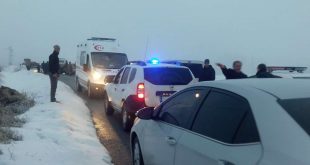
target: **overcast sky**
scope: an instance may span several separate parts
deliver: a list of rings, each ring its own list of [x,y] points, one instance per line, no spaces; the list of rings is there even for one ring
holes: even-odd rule
[[[58,44],[62,47],[61,56],[73,61],[76,55],[76,45],[87,38],[94,36],[103,37],[114,37],[118,39],[123,49],[128,55],[130,59],[143,59],[145,55],[147,37],[149,40],[148,57],[153,56],[163,59],[191,59],[202,60],[209,57],[213,62],[222,62],[230,66],[233,60],[240,59],[245,62],[245,70],[252,73],[259,62],[264,62],[270,65],[301,65],[310,66],[310,0],[261,0],[257,1],[249,0],[195,0],[191,1],[185,0],[107,0],[0,0],[0,64],[7,64],[8,47],[12,46],[14,50],[14,63],[21,63],[23,59],[27,57],[39,62],[46,61],[52,50],[53,44]]]

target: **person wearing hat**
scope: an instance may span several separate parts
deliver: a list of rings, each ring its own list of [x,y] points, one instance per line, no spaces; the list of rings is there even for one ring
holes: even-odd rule
[[[200,81],[214,81],[215,79],[215,71],[213,67],[212,66],[211,64],[210,66],[210,60],[208,59],[207,58],[204,62],[204,66],[200,75],[199,80]]]
[[[60,50],[60,46],[56,45],[52,48],[54,48],[53,52],[49,57],[49,75],[50,79],[51,87],[50,95],[51,99],[50,101],[52,102],[56,102],[56,98],[55,98],[57,86],[59,74],[59,57],[58,57]]]

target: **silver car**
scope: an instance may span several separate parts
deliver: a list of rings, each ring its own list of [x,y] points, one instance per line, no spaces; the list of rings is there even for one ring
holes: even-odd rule
[[[310,165],[310,80],[278,79],[248,79],[246,80],[236,80],[209,82],[202,82],[190,87],[175,94],[155,108],[146,108],[137,112],[138,117],[131,131],[131,141],[133,164],[158,165],[257,165]]]

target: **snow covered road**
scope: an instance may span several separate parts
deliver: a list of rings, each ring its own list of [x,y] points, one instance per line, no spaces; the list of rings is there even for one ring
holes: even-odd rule
[[[26,71],[21,71],[17,72],[2,72],[2,76],[4,85],[15,89],[21,92],[24,92],[35,97],[36,105],[23,115],[21,116],[27,118],[27,123],[21,128],[16,129],[23,137],[23,141],[14,142],[8,145],[1,144],[0,147],[4,154],[0,156],[0,165],[83,165],[89,164],[92,165],[111,164],[111,159],[106,149],[101,144],[97,138],[95,130],[89,112],[82,99],[75,95],[71,88],[59,81],[56,98],[62,103],[50,103],[49,93],[50,89],[48,76],[43,75],[38,73],[34,73]]]

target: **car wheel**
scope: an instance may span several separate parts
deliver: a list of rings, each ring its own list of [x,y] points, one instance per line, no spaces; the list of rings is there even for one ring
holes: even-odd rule
[[[112,107],[107,94],[105,94],[104,97],[105,111],[105,112],[108,116],[113,115],[114,111],[114,109]]]
[[[82,88],[79,82],[78,78],[76,78],[76,90],[77,92],[81,92],[82,90]]]
[[[133,124],[133,120],[132,117],[128,112],[126,104],[124,104],[122,111],[122,122],[123,130],[127,132],[130,131]]]
[[[144,165],[143,159],[141,151],[141,149],[138,138],[135,138],[132,145],[132,157],[133,165]]]

